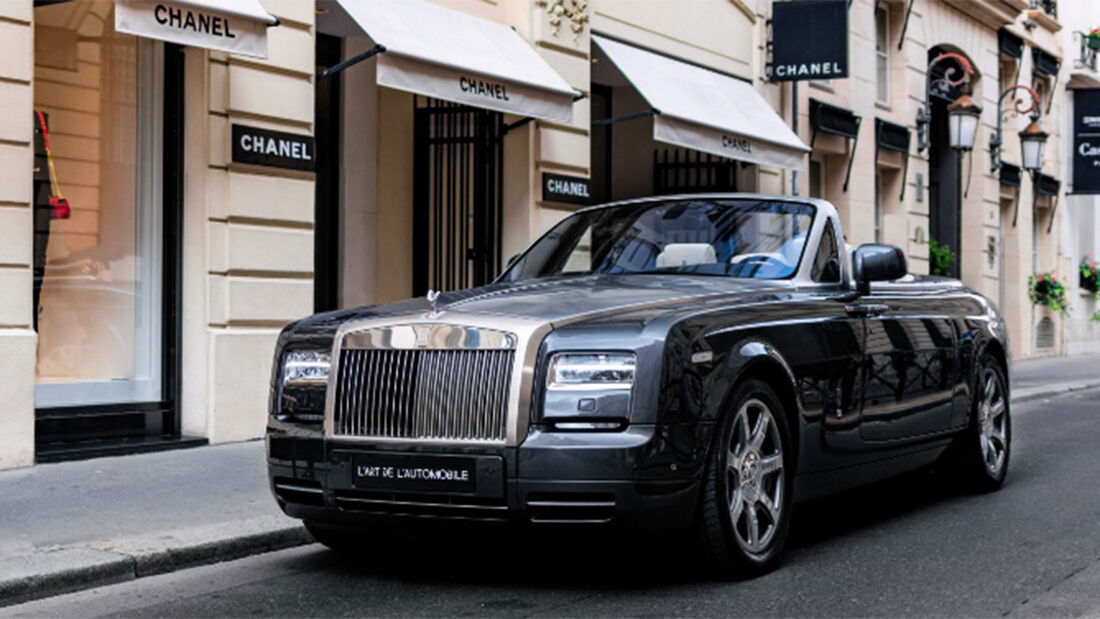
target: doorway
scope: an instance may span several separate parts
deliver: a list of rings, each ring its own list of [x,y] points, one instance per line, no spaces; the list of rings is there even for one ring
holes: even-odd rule
[[[340,206],[341,156],[341,97],[342,73],[317,80],[315,87],[315,140],[317,161],[315,187],[314,267],[314,312],[323,312],[339,307]],[[316,37],[315,63],[319,71],[342,61],[342,39],[319,32]]]
[[[938,97],[933,97],[930,130],[929,168],[930,172],[930,236],[940,244],[948,247],[954,254],[956,258],[950,266],[948,276],[959,278],[961,256],[960,243],[961,206],[962,202],[961,181],[961,159],[958,152],[950,147],[947,108],[948,102]]]
[[[414,100],[413,257],[413,294],[420,297],[429,290],[444,291],[456,290],[490,283],[500,272],[502,265],[502,225],[503,157],[502,138],[506,130],[501,113],[424,97],[416,96]]]

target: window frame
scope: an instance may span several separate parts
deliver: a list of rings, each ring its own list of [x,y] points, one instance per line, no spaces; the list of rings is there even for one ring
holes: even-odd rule
[[[876,65],[875,70],[875,102],[882,105],[890,105],[891,96],[890,79],[890,14],[888,5],[881,3],[877,3],[874,11],[875,37],[874,41]],[[879,61],[885,65],[882,74],[884,83],[879,82]],[[880,51],[879,47],[880,38],[884,40],[884,45]],[[883,99],[880,91],[884,91],[885,95]],[[880,13],[883,17],[880,25]]]

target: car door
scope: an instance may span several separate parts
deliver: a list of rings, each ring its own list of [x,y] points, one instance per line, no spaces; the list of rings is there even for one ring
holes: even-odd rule
[[[944,430],[951,425],[955,387],[953,378],[957,362],[957,333],[942,304],[938,305],[919,293],[903,291],[903,284],[872,285],[872,293],[863,297],[859,303],[866,309],[866,325],[862,406],[860,417],[860,436],[867,441],[887,441],[920,437]]]
[[[810,294],[816,313],[825,319],[816,323],[812,330],[791,331],[787,336],[792,339],[793,358],[802,362],[796,370],[803,404],[809,414],[820,418],[825,446],[832,448],[826,453],[811,454],[822,459],[809,469],[823,469],[846,464],[836,460],[839,454],[851,454],[864,446],[858,431],[859,414],[862,403],[863,357],[865,319],[857,312],[850,311],[851,292],[842,266],[839,240],[834,222],[826,220],[816,254],[813,258],[810,275],[817,288]]]

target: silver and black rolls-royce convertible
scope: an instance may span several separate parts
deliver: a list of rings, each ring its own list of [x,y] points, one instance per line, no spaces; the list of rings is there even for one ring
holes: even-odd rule
[[[493,284],[386,305],[318,314],[288,326],[279,337],[273,367],[267,445],[271,488],[281,509],[304,522],[319,541],[334,548],[351,547],[368,535],[449,521],[483,521],[526,526],[620,526],[639,531],[693,530],[704,555],[724,573],[751,575],[773,567],[789,533],[793,503],[931,465],[976,491],[996,490],[1005,479],[1010,453],[1008,350],[1004,324],[993,304],[953,279],[909,274],[901,249],[870,243],[849,252],[834,206],[816,199],[728,194],[651,198],[588,208],[568,216],[517,257]]]

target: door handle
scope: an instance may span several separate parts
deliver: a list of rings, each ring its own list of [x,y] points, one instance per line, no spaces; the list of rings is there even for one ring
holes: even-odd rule
[[[889,306],[884,304],[853,304],[845,306],[845,310],[850,317],[873,317],[881,315],[889,310]]]

